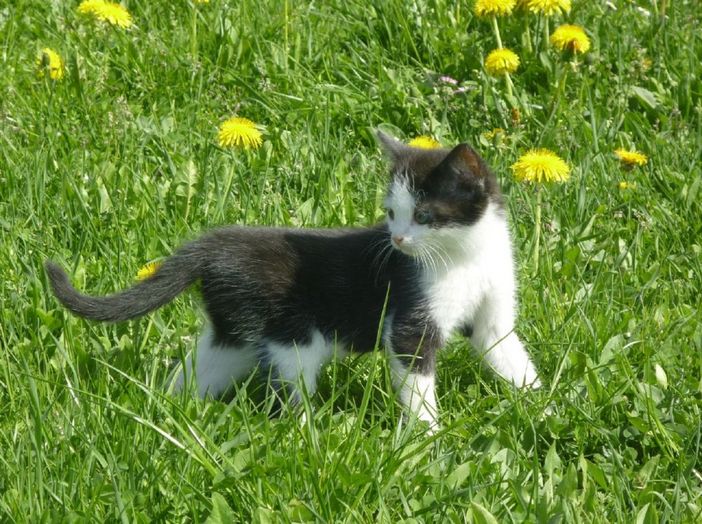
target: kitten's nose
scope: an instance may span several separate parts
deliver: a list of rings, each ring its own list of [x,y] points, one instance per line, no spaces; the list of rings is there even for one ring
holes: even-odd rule
[[[392,239],[395,244],[400,245],[404,242],[405,238],[404,236],[393,236]]]

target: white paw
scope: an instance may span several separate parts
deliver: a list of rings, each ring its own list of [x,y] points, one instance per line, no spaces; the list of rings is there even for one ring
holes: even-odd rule
[[[520,372],[513,373],[513,383],[521,388],[526,388],[537,389],[543,386],[532,363],[527,361],[526,367]]]
[[[537,389],[542,387],[542,383],[538,377],[534,377],[532,381],[530,382],[527,380],[523,383],[521,387],[526,388]]]

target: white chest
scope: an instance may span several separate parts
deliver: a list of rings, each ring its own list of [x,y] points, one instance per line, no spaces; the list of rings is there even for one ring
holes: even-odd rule
[[[489,275],[486,268],[478,264],[468,264],[452,268],[438,275],[426,275],[424,283],[430,314],[444,337],[448,337],[451,332],[465,324],[470,323],[482,301],[491,286]]]

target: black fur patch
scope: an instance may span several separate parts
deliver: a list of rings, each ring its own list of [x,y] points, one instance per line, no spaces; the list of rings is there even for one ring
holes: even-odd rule
[[[417,283],[417,267],[414,260],[397,251],[389,249],[388,230],[384,227],[369,229],[347,230],[306,230],[231,228],[216,231],[199,241],[203,255],[202,290],[206,309],[213,323],[217,340],[229,346],[264,339],[286,344],[292,343],[305,344],[311,332],[317,330],[330,339],[335,339],[357,351],[372,350],[378,335],[383,309],[389,314],[421,301]],[[416,324],[428,323],[419,311],[406,321]]]

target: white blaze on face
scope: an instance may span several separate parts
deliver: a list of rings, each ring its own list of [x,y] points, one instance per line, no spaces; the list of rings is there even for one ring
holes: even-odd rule
[[[415,254],[422,237],[428,228],[426,225],[419,225],[414,220],[416,201],[410,189],[408,179],[404,177],[397,177],[392,184],[388,196],[384,202],[388,213],[387,219],[393,247],[407,254]]]

